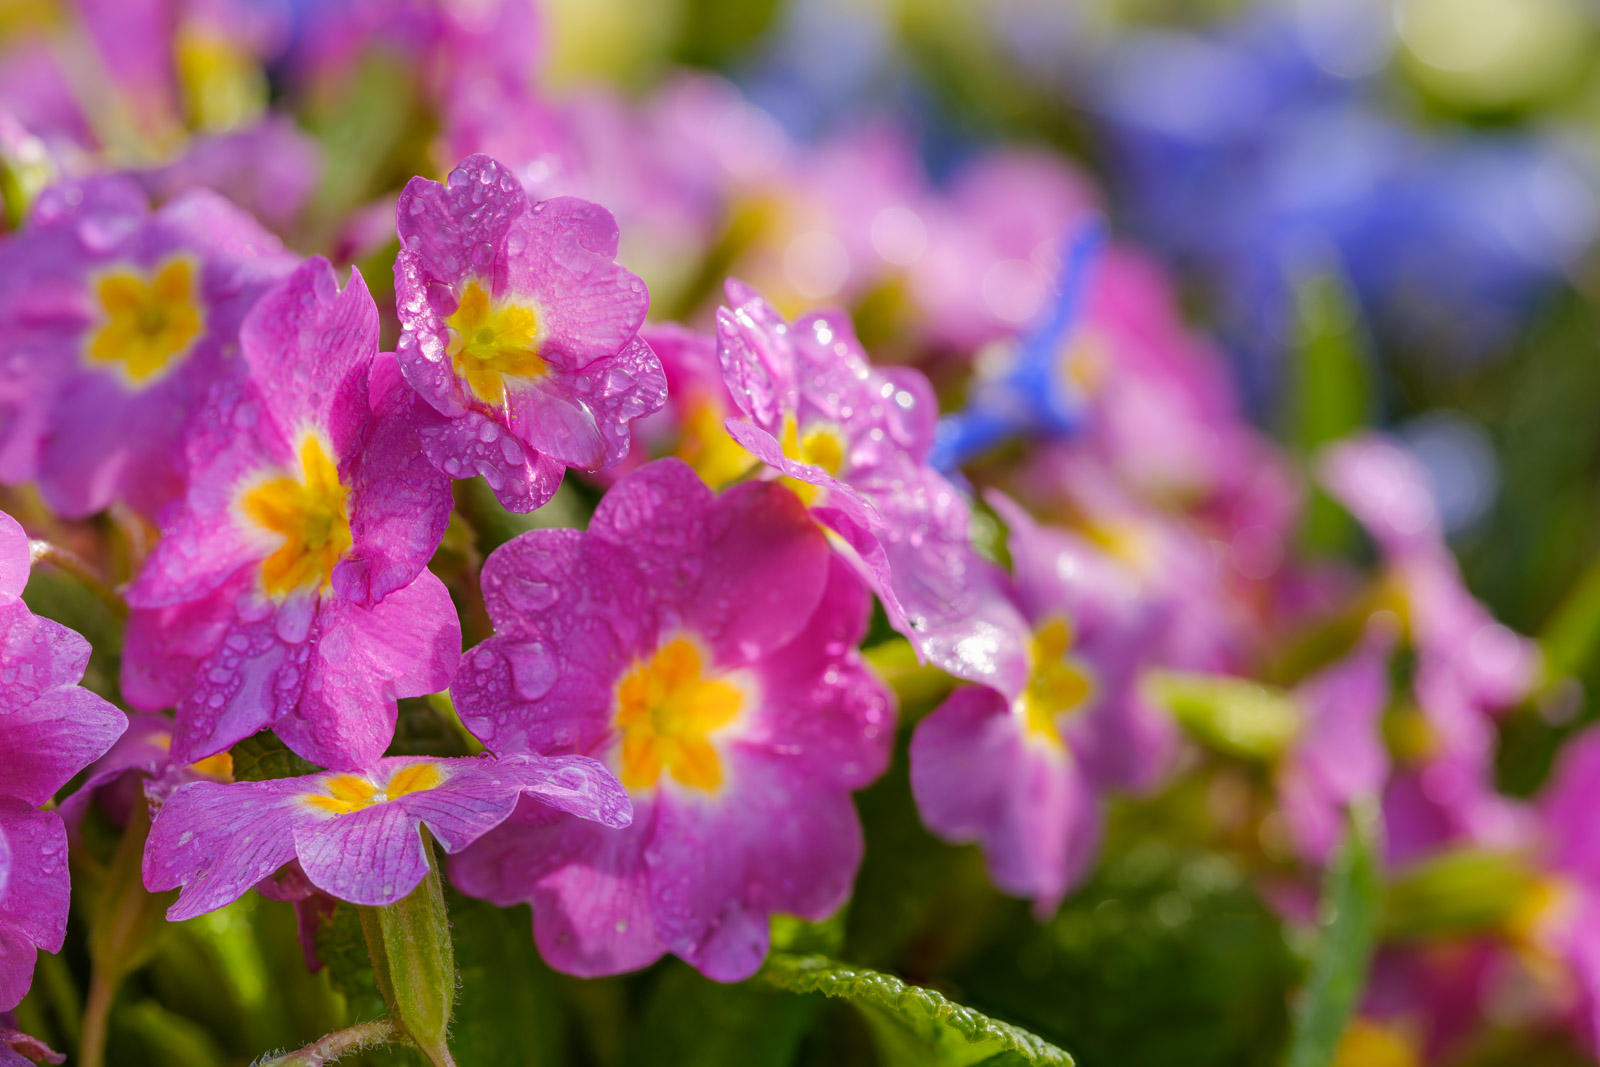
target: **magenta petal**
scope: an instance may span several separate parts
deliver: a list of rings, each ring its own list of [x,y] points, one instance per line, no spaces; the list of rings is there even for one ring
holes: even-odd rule
[[[909,752],[912,789],[923,821],[936,835],[955,843],[977,842],[982,847],[993,883],[1004,892],[1036,900],[1046,910],[1052,910],[1087,869],[1098,845],[1100,821],[1095,797],[1067,751],[1027,740],[1004,698],[986,687],[963,687],[916,727]]]
[[[694,960],[713,978],[730,982],[748,977],[758,968],[767,951],[767,917],[779,911],[815,921],[828,917],[846,901],[860,862],[863,846],[860,825],[847,790],[819,786],[800,765],[782,756],[739,747],[729,755],[729,795],[721,800],[669,795],[658,800],[656,830],[645,854],[650,868],[651,900],[657,935],[675,952]]]
[[[727,297],[734,308],[718,308],[716,328],[720,363],[730,392],[739,408],[754,425],[772,435],[781,434],[785,415],[794,413],[798,397],[793,344],[788,335],[789,328],[771,305],[743,284],[731,279],[726,282]]]
[[[836,479],[818,467],[792,459],[785,455],[777,440],[764,429],[738,419],[728,418],[725,424],[728,433],[734,440],[762,462],[785,475],[826,490],[825,500],[834,507],[846,511],[861,524],[870,527],[882,523],[873,504],[852,486]]]
[[[606,495],[592,518],[589,533],[630,551],[648,588],[656,592],[663,630],[676,621],[709,642],[718,661],[726,665],[757,658],[792,639],[809,618],[824,589],[831,555],[825,537],[790,490],[774,483],[744,482],[716,498],[685,463],[667,458],[649,464],[618,482]]]
[[[30,987],[36,948],[55,953],[62,947],[66,929],[69,889],[66,834],[61,819],[55,813],[38,811],[11,797],[0,797],[0,1012],[14,1008]]]
[[[879,536],[890,564],[893,588],[906,613],[909,628],[903,631],[926,660],[958,678],[990,685],[1012,698],[1021,691],[1028,677],[1027,646],[1030,630],[1008,596],[1002,574],[973,550],[970,543],[970,510],[954,486],[932,469],[903,467],[884,470],[882,475],[860,486],[885,520]]]
[[[369,906],[387,906],[407,896],[426,876],[429,864],[420,829],[420,820],[402,803],[380,803],[351,814],[300,822],[294,827],[294,849],[309,880],[321,890],[350,903]]]
[[[182,887],[179,898],[167,912],[168,920],[180,921],[218,909],[235,900],[295,857],[295,830],[298,823],[322,817],[297,799],[306,788],[300,779],[234,783],[194,782],[175,790],[154,819],[143,857],[143,881],[152,893]]]
[[[654,810],[641,806],[631,827],[614,830],[545,809],[530,800],[522,802],[513,817],[450,861],[452,880],[466,893],[506,906],[526,901],[533,905],[534,935],[543,959],[562,973],[588,977],[620,973],[648,966],[667,951],[654,933],[644,852],[655,822]]]
[[[511,390],[509,401],[512,428],[521,439],[565,465],[592,471],[614,466],[627,455],[631,442],[630,423],[658,411],[666,401],[667,383],[661,363],[648,344],[637,336],[625,340],[616,355],[604,354],[578,369],[558,371],[524,388]]]
[[[483,758],[440,761],[450,775],[443,785],[395,800],[429,828],[446,852],[459,852],[509,817],[523,794],[551,808],[614,827],[626,826],[631,821],[632,807],[626,793],[601,763],[581,756],[554,757],[519,756],[503,759]],[[388,760],[385,765],[399,764],[399,760]]]
[[[590,752],[609,735],[609,722],[597,718],[596,710],[610,708],[612,685],[634,658],[656,643],[654,612],[644,586],[623,549],[573,530],[545,530],[527,533],[498,548],[485,563],[481,576],[485,603],[499,633],[463,656],[452,692],[464,724],[492,751],[503,756],[514,753]]]
[[[424,451],[436,467],[452,478],[463,479],[482,476],[503,506],[516,513],[529,513],[548,502],[560,484],[565,468],[559,461],[528,448],[492,419],[478,412],[467,412],[462,416],[420,426],[419,433]]]
[[[411,584],[394,592],[369,610],[335,596],[323,602],[318,617],[319,635],[311,654],[303,690],[293,711],[272,724],[283,741],[300,755],[321,766],[340,769],[361,769],[375,762],[392,741],[398,699],[443,691],[452,681],[460,656],[460,624],[447,590],[436,576],[425,569]]]
[[[871,605],[863,586],[842,561],[834,560],[826,593],[805,631],[761,663],[757,670],[762,697],[758,715],[741,736],[741,744],[784,754],[789,763],[802,769],[821,787],[859,789],[876,779],[887,767],[894,735],[895,705],[891,693],[855,650],[865,633]]]
[[[328,431],[336,454],[343,456],[353,450],[368,418],[365,391],[367,368],[378,353],[379,325],[377,308],[359,272],[352,268],[348,284],[340,291],[332,266],[322,257],[312,257],[260,299],[242,324],[240,342],[244,358],[275,422],[289,436],[311,427]]]
[[[1380,795],[1391,768],[1380,722],[1390,697],[1389,658],[1396,637],[1390,629],[1373,627],[1354,653],[1302,683],[1295,694],[1306,720],[1303,731],[1283,769],[1279,788],[1283,813],[1298,848],[1313,861],[1324,862],[1341,835],[1347,807],[1356,800]]]
[[[1542,815],[1558,844],[1554,858],[1558,868],[1572,873],[1593,885],[1600,885],[1600,820],[1594,816],[1600,805],[1600,728],[1591,727],[1569,741],[1562,752],[1541,800]]]
[[[562,196],[540,202],[512,222],[507,239],[504,289],[496,278],[496,297],[508,293],[532,298],[540,313],[541,352],[570,371],[582,369],[595,360],[621,351],[643,324],[649,300],[643,281],[613,262],[620,240],[615,219],[607,209],[579,198]]]
[[[368,607],[415,579],[437,549],[447,527],[453,502],[449,479],[422,453],[419,432],[422,425],[438,425],[439,418],[404,381],[391,354],[373,361],[368,385],[373,417],[366,439],[347,467],[351,492],[352,548],[335,568],[332,583],[340,596]]]
[[[50,690],[20,708],[0,709],[0,791],[34,804],[43,804],[81,770],[106,752],[127,727],[127,716],[102,697],[75,684]]]
[[[172,753],[179,762],[191,763],[216,754],[271,725],[298,703],[304,683],[309,649],[304,642],[287,643],[279,636],[278,613],[269,612],[260,618],[230,620],[221,643],[200,661],[198,670],[185,684],[175,710]]]
[[[854,515],[836,507],[819,506],[811,509],[812,518],[836,534],[838,539],[830,538],[830,542],[838,553],[866,583],[882,604],[890,626],[900,633],[911,632],[905,610],[894,591],[892,574],[886,550],[874,531]]]
[[[19,523],[8,514],[0,511],[0,595],[15,597],[21,597],[29,576],[31,565],[31,554],[28,536]]]

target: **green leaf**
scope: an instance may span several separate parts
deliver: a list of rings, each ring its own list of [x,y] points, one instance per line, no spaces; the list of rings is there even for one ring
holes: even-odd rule
[[[320,768],[294,754],[272,733],[264,732],[236,743],[229,751],[232,762],[232,773],[235,781],[255,781],[299,777],[317,773]]]
[[[752,982],[727,985],[708,980],[686,965],[674,961],[661,968],[622,1059],[623,1067],[786,1067],[794,1062],[803,1034],[816,1006],[809,998],[794,998]]]
[[[1547,677],[1554,681],[1581,674],[1600,650],[1600,560],[1596,560],[1588,568],[1553,614],[1539,635],[1539,640],[1544,652]]]
[[[1356,301],[1333,263],[1301,273],[1295,285],[1295,338],[1290,365],[1284,438],[1306,460],[1321,446],[1347,436],[1370,422],[1373,388]],[[1338,553],[1348,546],[1354,533],[1351,518],[1319,490],[1313,490],[1302,529],[1303,546],[1316,553]]]
[[[1370,809],[1353,809],[1343,839],[1325,882],[1321,939],[1312,961],[1305,998],[1296,1014],[1287,1067],[1325,1067],[1332,1062],[1363,987],[1377,939],[1382,889],[1377,852],[1377,818]]]
[[[945,1067],[968,1067],[1010,1054],[1016,1058],[999,1062],[1070,1067],[1074,1062],[1068,1054],[1029,1032],[953,1003],[940,994],[875,971],[851,967],[822,956],[799,956],[774,952],[758,977],[767,983],[794,993],[815,993],[848,1000],[864,1015],[878,1042],[885,1063]]]
[[[567,1019],[555,974],[542,962],[533,943],[530,918],[526,908],[502,909],[452,891],[446,888],[460,982],[451,1045],[459,1064],[519,1064],[525,1067],[542,1067],[564,1063],[563,1044]]]
[[[355,906],[340,903],[334,909],[330,918],[314,933],[317,956],[324,963],[330,984],[348,1000],[350,1018],[363,1021],[383,1015],[385,1008],[370,959],[358,911]]]
[[[1160,705],[1167,708],[1192,735],[1216,750],[1238,757],[1259,760],[1275,759],[1291,743],[1300,728],[1301,716],[1292,696],[1286,691],[1245,679],[1228,676],[1163,672],[1150,675],[1146,683],[1151,697]]]

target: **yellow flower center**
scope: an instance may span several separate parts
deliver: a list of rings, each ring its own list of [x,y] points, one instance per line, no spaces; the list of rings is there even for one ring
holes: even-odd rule
[[[1030,647],[1032,670],[1028,686],[1018,700],[1029,736],[1058,747],[1063,744],[1058,725],[1059,717],[1086,706],[1094,694],[1094,682],[1086,667],[1068,655],[1074,643],[1074,636],[1070,625],[1064,617],[1054,617],[1043,624],[1035,633]]]
[[[251,55],[216,30],[192,19],[179,27],[174,43],[175,63],[192,122],[202,130],[222,130],[234,128],[258,116],[265,109],[268,93],[267,79]]]
[[[1135,519],[1121,519],[1102,522],[1091,522],[1082,527],[1086,536],[1109,555],[1139,574],[1150,574],[1157,571],[1160,557],[1160,547],[1151,528]]]
[[[323,775],[317,782],[317,791],[302,794],[301,799],[310,807],[337,815],[346,815],[407,795],[433,789],[446,779],[436,764],[423,762],[405,766],[392,775],[382,789],[362,775],[350,774]]]
[[[685,417],[677,455],[691,466],[708,486],[719,489],[746,474],[756,463],[755,457],[738,444],[726,429],[724,412],[719,404],[709,399],[693,403]]]
[[[448,319],[449,339],[447,349],[456,372],[475,396],[487,403],[499,405],[504,402],[507,377],[518,379],[538,378],[548,373],[547,363],[538,355],[539,316],[531,306],[493,301],[482,284],[474,279],[466,284],[457,309]]]
[[[681,636],[660,647],[648,663],[637,662],[621,680],[616,689],[617,708],[614,723],[622,738],[620,780],[630,790],[654,788],[664,771],[683,786],[715,792],[723,782],[721,758],[709,735],[735,722],[745,703],[745,692],[736,684],[723,678],[705,676],[701,652],[691,640]]]
[[[819,423],[812,426],[802,435],[799,430],[797,421],[793,415],[786,415],[780,442],[785,457],[820,468],[831,477],[837,477],[845,464],[847,448],[842,431],[832,423]],[[824,490],[820,487],[794,478],[786,477],[782,479],[808,506],[814,503]]]
[[[132,268],[115,269],[100,274],[93,283],[101,314],[101,323],[89,336],[86,353],[89,365],[116,371],[127,385],[139,387],[163,375],[186,356],[202,330],[202,319],[196,295],[194,263],[188,258],[172,256],[148,274]]]
[[[1393,1028],[1362,1017],[1357,1017],[1350,1022],[1335,1053],[1332,1067],[1419,1067],[1421,1060],[1417,1042]]]
[[[316,434],[306,434],[300,448],[301,474],[286,473],[259,483],[242,495],[241,510],[258,527],[281,538],[281,545],[261,563],[262,584],[267,594],[280,595],[308,587],[328,589],[335,565],[351,547],[352,537],[347,507],[348,489],[341,483],[337,469]]]

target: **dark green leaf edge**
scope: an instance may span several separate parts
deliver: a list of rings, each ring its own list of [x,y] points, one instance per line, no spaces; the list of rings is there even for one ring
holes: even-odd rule
[[[1074,1067],[1071,1055],[1029,1032],[954,1003],[938,993],[868,969],[851,967],[820,955],[797,956],[784,953],[773,953],[757,977],[774,986],[794,993],[815,993],[889,1010],[933,1041],[938,1041],[937,1027],[953,1031],[972,1043],[994,1046],[994,1051],[1015,1053],[1037,1067]]]

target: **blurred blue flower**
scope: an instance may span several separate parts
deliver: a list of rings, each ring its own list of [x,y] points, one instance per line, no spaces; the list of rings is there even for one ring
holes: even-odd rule
[[[1225,333],[1246,358],[1245,375],[1256,388],[1272,379],[1274,363],[1292,335],[1294,281],[1310,266],[1342,270],[1377,334],[1398,347],[1470,363],[1509,341],[1533,303],[1591,246],[1597,227],[1592,161],[1548,130],[1490,132],[1418,128],[1393,116],[1375,76],[1386,48],[1383,36],[1361,23],[1317,22],[1276,10],[1252,13],[1207,35],[1141,32],[1110,45],[1094,75],[1093,104],[1108,127],[1118,194],[1135,232],[1181,257],[1213,290]]]
[[[1020,436],[1055,437],[1070,435],[1080,423],[1082,401],[1062,371],[1062,349],[1078,326],[1094,265],[1105,240],[1105,228],[1097,222],[1062,240],[1064,252],[1053,299],[1042,318],[995,375],[975,377],[964,408],[940,419],[929,463],[941,471],[952,472],[968,460],[1009,439]]]

